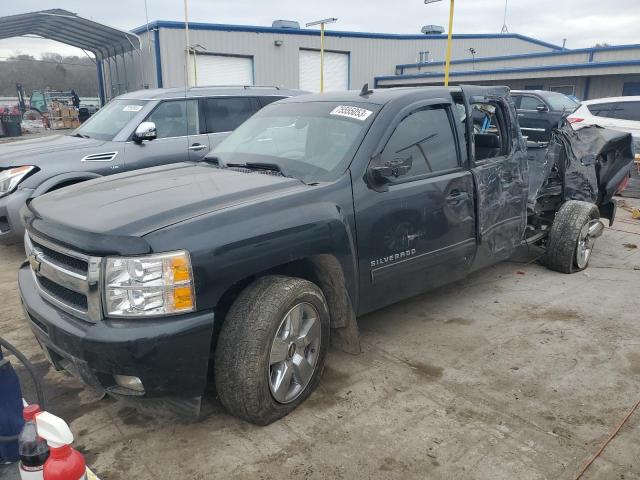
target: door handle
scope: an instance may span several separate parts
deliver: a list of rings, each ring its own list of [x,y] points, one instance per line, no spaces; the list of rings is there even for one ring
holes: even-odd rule
[[[200,151],[206,148],[207,148],[206,145],[196,143],[189,147],[188,146],[188,150],[193,151]]]

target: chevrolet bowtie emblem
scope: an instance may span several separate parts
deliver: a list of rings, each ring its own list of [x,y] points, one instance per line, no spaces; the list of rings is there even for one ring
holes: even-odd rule
[[[40,257],[41,253],[35,250],[29,253],[28,260],[32,270],[36,273],[40,272],[41,264],[41,259]]]

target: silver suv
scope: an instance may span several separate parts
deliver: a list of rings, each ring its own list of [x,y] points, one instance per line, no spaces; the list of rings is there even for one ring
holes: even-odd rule
[[[24,231],[18,212],[27,201],[45,193],[86,180],[125,171],[178,162],[200,160],[227,135],[262,107],[277,100],[308,92],[280,89],[273,87],[203,87],[144,90],[128,93],[114,99],[80,127],[68,135],[58,135],[0,145],[0,243],[8,244],[20,241]]]

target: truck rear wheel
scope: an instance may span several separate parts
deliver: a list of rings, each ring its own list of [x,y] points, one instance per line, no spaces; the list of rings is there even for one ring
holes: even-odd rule
[[[588,266],[595,240],[602,232],[603,226],[599,219],[600,215],[597,206],[588,202],[576,201],[569,201],[562,205],[556,215],[550,230],[547,244],[546,263],[547,267],[553,270],[564,273],[572,273],[583,270]]]
[[[329,343],[330,322],[328,308],[322,291],[314,284],[303,279],[281,276],[268,276],[259,279],[245,289],[231,306],[221,330],[215,353],[214,370],[216,388],[221,402],[230,413],[254,424],[267,425],[291,412],[308,397],[320,381]]]

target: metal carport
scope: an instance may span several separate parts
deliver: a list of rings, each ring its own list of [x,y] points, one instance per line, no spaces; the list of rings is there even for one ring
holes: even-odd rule
[[[101,104],[105,104],[105,75],[103,63],[107,62],[109,66],[109,80],[112,85],[115,76],[118,83],[120,82],[120,73],[118,65],[118,56],[122,58],[123,77],[127,80],[126,62],[126,55],[132,56],[136,53],[140,56],[140,41],[137,35],[107,26],[97,22],[80,17],[73,13],[62,9],[51,9],[9,16],[0,17],[0,39],[23,36],[34,36],[49,39],[80,48],[94,55],[98,75],[99,93]],[[144,79],[143,62],[139,60],[140,77]]]

